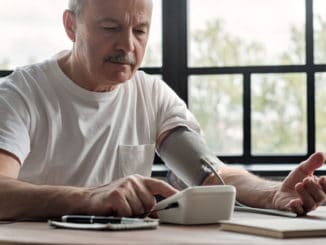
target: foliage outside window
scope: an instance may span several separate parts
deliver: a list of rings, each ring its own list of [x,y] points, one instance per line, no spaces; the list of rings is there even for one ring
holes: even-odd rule
[[[307,91],[307,77],[305,65],[307,61],[306,52],[306,0],[277,0],[273,1],[263,0],[250,0],[241,2],[234,0],[205,0],[201,1],[191,0],[189,4],[188,65],[203,73],[202,75],[190,76],[188,84],[190,108],[202,125],[209,145],[219,156],[242,155],[241,143],[233,144],[243,125],[242,109],[234,110],[243,106],[243,80],[235,86],[241,76],[236,68],[248,73],[250,78],[250,92],[251,156],[264,155],[274,156],[287,155],[302,155],[307,154],[307,122],[308,118],[307,109]],[[326,2],[319,0],[314,0],[314,30],[315,56],[314,63],[326,63]],[[326,151],[326,118],[321,101],[325,101],[321,95],[326,91],[325,76],[322,72],[317,76],[316,91],[319,95],[316,99],[315,113],[316,117],[316,149]],[[286,68],[290,69],[295,66],[296,72],[279,72]],[[216,75],[209,71],[205,73],[205,68],[215,68]],[[207,13],[198,20],[201,11]],[[220,97],[228,98],[228,105]],[[265,67],[274,73],[262,71]],[[219,14],[211,14],[215,8]],[[219,129],[224,119],[223,130]],[[225,68],[234,68],[231,72]],[[199,4],[204,7],[199,9]],[[278,38],[284,41],[279,42]],[[241,141],[241,136],[237,138]],[[269,39],[263,36],[267,35]]]

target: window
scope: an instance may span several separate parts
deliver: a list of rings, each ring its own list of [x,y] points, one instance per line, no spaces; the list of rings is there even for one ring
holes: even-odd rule
[[[35,0],[31,1],[11,0],[0,0],[0,30],[6,35],[2,35],[1,42],[2,47],[0,50],[0,70],[12,70],[18,66],[22,66],[33,63],[42,61],[50,57],[63,50],[67,50],[71,49],[72,44],[65,33],[62,21],[62,15],[68,4],[68,0]],[[162,65],[161,30],[162,30],[161,1],[155,0],[155,6],[153,12],[152,28],[148,47],[144,61],[144,65],[149,67]]]
[[[326,62],[326,44],[325,40],[326,26],[326,14],[325,1],[321,0],[314,0],[313,3],[313,12],[314,10],[313,19],[313,24],[314,30],[313,28],[314,40],[314,60],[315,64],[325,64]]]
[[[182,0],[175,1],[163,0],[154,0],[154,9],[151,33],[148,47],[142,69],[149,73],[161,76],[187,104],[202,126],[209,146],[223,161],[231,163],[293,163],[301,161],[316,150],[326,151],[326,100],[324,95],[326,91],[326,2],[322,0]],[[71,44],[64,32],[61,22],[61,12],[66,8],[67,0],[37,0],[27,3],[16,0],[0,0],[0,27],[6,36],[2,38],[2,45],[7,48],[0,49],[0,70],[10,70],[19,65],[23,65],[44,59],[63,49],[69,49]]]
[[[167,13],[175,11],[172,15],[178,22],[178,26],[174,25],[168,20],[163,21],[169,27],[162,27],[170,37],[169,43],[163,43],[166,61],[163,65],[163,76],[185,101],[200,122],[205,134],[206,140],[214,152],[223,160],[230,163],[293,163],[301,161],[316,150],[326,151],[326,116],[324,95],[326,78],[326,2],[322,0],[248,0],[244,1],[230,0],[182,0],[180,1],[163,1],[163,11]],[[177,61],[168,59],[168,47],[178,53]],[[172,71],[166,71],[168,66]]]
[[[243,110],[242,104],[243,98],[243,89],[242,84],[243,76],[240,74],[233,74],[229,75],[195,75],[189,76],[189,107],[195,115],[201,126],[205,131],[206,141],[211,149],[218,155],[222,154],[225,155],[243,154],[242,141],[243,143],[243,124],[242,126]],[[227,139],[227,144],[225,143],[225,139]]]
[[[2,32],[7,34],[2,36],[1,41],[2,48],[0,50],[0,69],[7,70],[11,70],[18,66],[21,66],[47,59],[62,50],[70,49],[71,44],[64,31],[62,23],[62,12],[66,7],[67,1],[61,0],[57,1],[45,0],[35,0],[28,2],[17,0],[0,0],[0,28]]]
[[[307,99],[306,94],[307,94],[306,83],[307,78],[305,73],[264,73],[262,74],[251,74],[251,81],[252,85],[251,94],[251,119],[252,147],[252,155],[258,155],[303,154],[307,154],[307,129],[306,125],[307,111],[306,103]]]
[[[190,67],[212,67],[263,65],[281,65],[304,64],[305,60],[304,44],[305,4],[304,0],[247,0],[243,1],[235,0],[190,0],[188,3],[188,23],[189,27],[188,40],[188,62]]]

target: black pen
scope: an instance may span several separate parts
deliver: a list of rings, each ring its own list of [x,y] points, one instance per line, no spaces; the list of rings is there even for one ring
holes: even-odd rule
[[[89,224],[98,223],[105,224],[109,223],[114,224],[128,224],[135,223],[144,222],[144,219],[136,218],[119,217],[107,216],[99,216],[81,215],[65,215],[61,217],[62,222],[78,223]]]

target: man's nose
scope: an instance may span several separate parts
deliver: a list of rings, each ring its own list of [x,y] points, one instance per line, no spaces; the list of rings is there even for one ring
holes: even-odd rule
[[[122,32],[120,36],[118,41],[117,48],[118,49],[125,52],[126,53],[133,52],[135,48],[134,37],[132,30],[127,30],[123,32]]]

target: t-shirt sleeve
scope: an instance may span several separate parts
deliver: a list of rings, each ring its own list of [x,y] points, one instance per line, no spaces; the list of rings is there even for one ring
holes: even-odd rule
[[[160,80],[156,80],[154,86],[156,90],[157,97],[156,98],[157,125],[158,136],[164,132],[179,126],[183,126],[188,128],[188,129],[196,132],[201,134],[201,130],[198,122],[193,115],[188,109],[184,101],[180,99],[176,93],[164,82]]]
[[[25,104],[23,99],[19,93],[7,78],[0,80],[0,149],[4,150],[16,156],[22,164],[26,158],[30,150],[30,140],[28,127],[29,121],[29,115]]]

